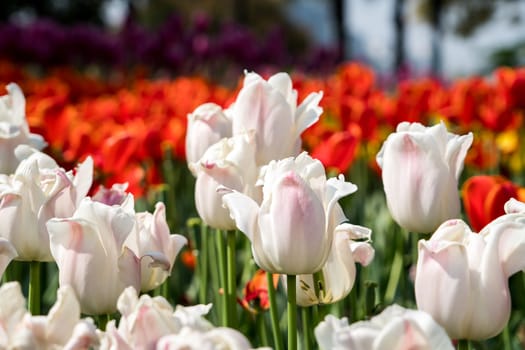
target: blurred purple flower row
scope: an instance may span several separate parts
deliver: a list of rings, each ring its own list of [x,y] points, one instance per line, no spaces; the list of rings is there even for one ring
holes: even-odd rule
[[[213,30],[208,16],[202,15],[196,17],[190,25],[185,25],[179,16],[172,16],[155,31],[149,30],[129,20],[118,33],[110,33],[102,28],[83,24],[66,27],[49,20],[40,19],[24,25],[9,23],[0,24],[0,58],[13,60],[23,63],[36,63],[44,66],[68,64],[73,65],[98,64],[113,67],[124,67],[138,65],[143,65],[175,73],[180,72],[188,73],[204,69],[222,69],[226,68],[256,70],[268,68],[283,69],[292,67],[307,71],[323,71],[332,69],[336,63],[336,50],[331,48],[313,47],[306,53],[293,57],[287,49],[282,30],[276,27],[261,38],[246,28],[234,23],[224,23]]]

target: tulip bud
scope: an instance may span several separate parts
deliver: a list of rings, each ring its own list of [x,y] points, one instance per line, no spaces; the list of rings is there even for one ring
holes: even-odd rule
[[[430,127],[425,127],[418,123],[411,123],[403,122],[398,125],[397,130],[387,138],[377,156],[377,163],[382,169],[382,177],[388,208],[394,220],[402,227],[409,231],[420,233],[428,233],[434,231],[443,221],[460,216],[460,202],[458,190],[458,180],[463,167],[463,162],[473,139],[472,133],[460,136],[448,132],[443,123]]]
[[[188,115],[188,123],[185,142],[186,154],[186,159],[189,164],[198,162],[208,148],[223,138],[232,136],[232,126],[231,121],[224,112],[220,106],[213,103],[206,103],[196,108],[194,112]]]

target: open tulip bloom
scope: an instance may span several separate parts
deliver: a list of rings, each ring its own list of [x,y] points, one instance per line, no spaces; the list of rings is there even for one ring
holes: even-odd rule
[[[333,243],[327,260],[321,271],[323,286],[317,294],[313,285],[319,281],[314,281],[316,275],[302,275],[298,276],[296,285],[297,295],[297,304],[301,306],[305,306],[334,303],[346,297],[351,291],[355,281],[356,275],[356,270],[355,263],[358,262],[364,266],[368,265],[372,260],[374,256],[374,250],[370,243],[371,230],[364,227],[343,223],[335,228]]]
[[[525,212],[515,212],[506,214],[490,223],[477,234],[472,232],[462,220],[451,220],[443,223],[428,241],[423,240],[419,241],[419,253],[415,281],[415,292],[418,308],[429,313],[444,327],[451,338],[459,339],[484,340],[499,334],[505,327],[510,317],[511,303],[508,280],[511,275],[525,268]],[[505,206],[516,209],[516,203]]]
[[[217,191],[218,186],[223,186],[244,193],[253,198],[255,193],[255,185],[258,169],[254,161],[255,153],[255,144],[254,133],[250,132],[223,139],[209,147],[199,161],[188,166],[197,177],[195,185],[195,203],[197,211],[202,219],[207,225],[219,230],[235,230],[235,224],[228,211],[222,204],[222,197]]]
[[[50,239],[51,252],[59,268],[59,285],[71,285],[77,294],[83,313],[96,315],[115,312],[118,297],[126,287],[131,286],[137,290],[144,286],[148,289],[151,283],[155,285],[161,281],[154,276],[141,272],[141,258],[148,256],[150,267],[165,268],[168,272],[171,268],[170,261],[176,254],[179,244],[178,239],[165,236],[166,232],[157,226],[158,220],[162,220],[162,206],[157,208],[156,221],[151,217],[147,221],[153,220],[152,233],[146,228],[151,225],[145,222],[137,223],[135,215],[133,197],[129,197],[120,205],[108,205],[85,197],[71,218],[52,219],[47,222]],[[171,252],[169,258],[164,255],[164,249]],[[126,241],[132,235],[133,245]],[[132,232],[134,226],[139,231],[145,232]],[[148,250],[148,246],[153,249],[159,249],[159,251]],[[165,279],[167,275],[161,275],[159,279]],[[157,241],[148,243],[149,238]],[[159,234],[165,235],[161,237],[155,237]],[[161,246],[164,241],[167,246]],[[140,280],[146,278],[145,282]]]
[[[388,307],[380,314],[373,317],[368,321],[360,321],[349,325],[346,317],[339,319],[329,314],[315,329],[315,335],[321,350],[341,350],[345,349],[358,350],[404,350],[411,349],[450,350],[455,349],[443,328],[433,320],[431,316],[422,311],[406,309],[395,304]]]
[[[32,316],[25,307],[26,303],[19,284],[15,282],[10,282],[0,286],[0,348],[5,349],[86,349],[98,345],[99,341],[94,322],[91,318],[81,319],[80,306],[73,290],[70,286],[62,286],[57,292],[57,300],[46,316]]]
[[[186,133],[185,143],[186,159],[189,164],[194,163],[199,161],[209,147],[224,138],[232,137],[232,123],[230,119],[220,106],[214,103],[206,103],[196,108],[193,112],[188,115],[188,125]],[[190,167],[190,169],[195,176],[194,168]]]
[[[257,74],[252,72],[247,72],[241,89],[231,110],[233,136],[247,132],[255,131],[256,154],[256,162],[258,166],[263,166],[271,161],[297,155],[301,148],[301,134],[310,126],[317,122],[322,112],[322,108],[318,105],[322,97],[322,92],[312,93],[305,98],[299,106],[297,102],[297,91],[292,88],[292,80],[287,73],[278,73],[265,80]]]
[[[291,275],[312,274],[320,270],[328,258],[333,238],[335,228],[345,220],[337,203],[339,199],[356,191],[357,187],[352,183],[344,181],[344,177],[326,179],[325,170],[320,161],[313,159],[305,152],[296,157],[270,162],[261,172],[258,184],[262,185],[263,197],[261,205],[257,204],[253,199],[239,192],[224,187],[219,189],[223,196],[223,200],[237,226],[252,242],[252,253],[257,264],[267,272]]]
[[[45,224],[49,219],[70,217],[80,202],[86,195],[92,183],[93,165],[92,159],[88,157],[83,163],[79,164],[75,175],[70,171],[65,171],[48,155],[26,146],[18,146],[17,153],[22,154],[27,157],[19,164],[14,174],[0,178],[0,217],[4,223],[4,229],[0,231],[0,235],[10,241],[17,251],[17,260],[30,261],[53,261],[49,245],[49,234]]]
[[[20,162],[15,152],[16,147],[20,145],[26,145],[41,150],[47,145],[42,136],[30,133],[26,119],[25,102],[25,98],[19,86],[13,82],[7,85],[8,95],[0,96],[0,174],[10,174],[14,172]]]
[[[114,319],[108,323],[105,334],[101,335],[101,350],[118,348],[127,350],[140,349],[213,349],[220,348],[242,350],[247,350],[253,347],[243,334],[234,329],[223,327],[215,327],[203,317],[209,312],[211,305],[197,305],[188,307],[178,306],[174,310],[167,300],[159,296],[153,298],[146,294],[138,297],[136,292],[131,286],[123,291],[118,300],[118,309],[122,316],[117,328]]]
[[[472,133],[460,136],[448,132],[443,123],[428,127],[415,123],[402,122],[398,125],[395,133],[390,134],[377,155],[377,163],[382,169],[382,177],[388,208],[394,220],[402,227],[411,232],[422,233],[429,233],[433,231],[445,220],[458,217],[460,213],[460,201],[458,187],[458,180],[462,170],[465,157],[473,139]]]

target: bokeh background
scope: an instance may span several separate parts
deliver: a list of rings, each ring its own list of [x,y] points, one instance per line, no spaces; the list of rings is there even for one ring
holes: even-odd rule
[[[425,75],[432,75],[446,79],[475,74],[488,74],[496,67],[504,65],[515,66],[525,63],[525,2],[517,0],[433,0],[230,0],[220,1],[204,0],[186,1],[164,0],[41,0],[8,0],[0,3],[0,57],[45,67],[65,63],[85,67],[94,65],[127,67],[144,64],[157,75],[199,73],[227,83],[243,69],[303,70],[312,73],[326,73],[343,60],[356,60],[370,65],[386,80]]]

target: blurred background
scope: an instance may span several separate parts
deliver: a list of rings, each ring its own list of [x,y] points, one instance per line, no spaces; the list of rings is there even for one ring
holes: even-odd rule
[[[356,60],[372,67],[386,82],[402,78],[432,75],[445,80],[491,72],[495,67],[524,65],[525,61],[525,1],[513,0],[233,0],[216,1],[210,0],[178,1],[174,0],[10,0],[0,2],[0,59],[35,65],[37,69],[66,64],[84,68],[129,68],[146,67],[150,74],[160,76],[198,73],[219,82],[235,81],[244,69],[260,71],[292,70],[318,74],[330,72],[342,61]]]

